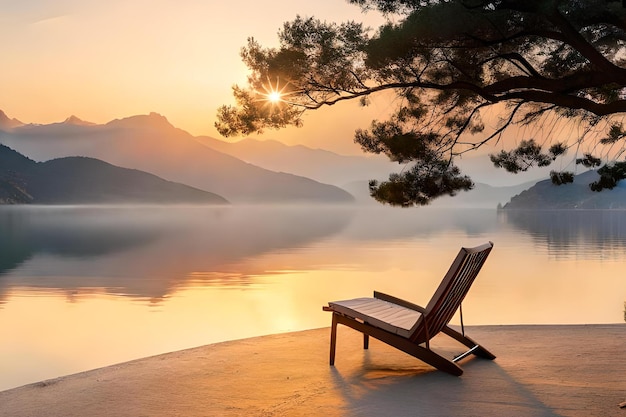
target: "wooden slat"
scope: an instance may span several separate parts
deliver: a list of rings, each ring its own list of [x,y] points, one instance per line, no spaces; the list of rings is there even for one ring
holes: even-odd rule
[[[331,309],[347,316],[361,320],[388,331],[392,333],[408,337],[421,315],[419,312],[382,300],[374,298],[358,298],[356,299],[337,301],[329,303]]]
[[[450,321],[458,309],[483,265],[492,248],[492,242],[478,247],[470,249],[462,248],[450,268],[428,305],[425,313],[427,320],[428,329],[419,327],[410,338],[415,341],[424,341],[428,338],[432,338],[442,330]]]

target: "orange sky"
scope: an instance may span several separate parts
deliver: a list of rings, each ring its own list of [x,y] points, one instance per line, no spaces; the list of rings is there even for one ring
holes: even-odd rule
[[[298,14],[331,21],[360,20],[375,28],[383,19],[375,14],[363,15],[358,8],[342,0],[283,0],[279,1],[233,0],[226,2],[199,0],[110,0],[105,2],[93,0],[0,0],[0,37],[3,45],[0,84],[0,110],[26,123],[48,123],[61,121],[73,114],[87,121],[105,123],[113,119],[152,112],[163,114],[175,125],[195,135],[219,136],[213,127],[217,106],[232,103],[231,85],[245,83],[246,69],[238,55],[248,36],[253,36],[268,47],[277,43],[276,33],[285,21],[291,20]],[[331,110],[308,115],[304,128],[265,133],[262,137],[326,148],[345,153],[358,153],[360,148],[352,142],[354,128],[367,127],[371,118],[384,117],[390,104],[377,103],[359,113],[364,118],[356,117],[350,105],[336,106]]]

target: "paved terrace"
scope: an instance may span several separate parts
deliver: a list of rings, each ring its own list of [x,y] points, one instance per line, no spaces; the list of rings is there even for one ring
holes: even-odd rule
[[[329,329],[318,329],[215,344],[128,362],[0,392],[0,415],[4,417],[139,416],[396,416],[529,416],[626,417],[626,409],[619,406],[626,398],[626,324],[578,326],[488,326],[467,328],[468,335],[483,344],[498,357],[495,361],[467,357],[460,364],[466,372],[460,377],[454,377],[436,370],[375,340],[371,340],[369,351],[362,351],[362,335],[343,326],[339,328],[336,367],[328,366]],[[431,345],[449,356],[462,352],[462,346],[442,334]]]

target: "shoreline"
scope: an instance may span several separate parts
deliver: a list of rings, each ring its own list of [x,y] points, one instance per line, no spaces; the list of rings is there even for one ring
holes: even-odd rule
[[[588,325],[531,325],[467,326],[467,334],[497,355],[495,362],[473,357],[459,362],[465,373],[460,377],[454,377],[434,369],[414,358],[374,340],[367,351],[363,351],[361,334],[339,326],[336,367],[328,366],[329,328],[323,328],[222,342],[144,358],[26,385],[0,392],[0,416],[135,416],[139,415],[160,416],[319,415],[336,416],[417,415],[440,416],[626,416],[626,409],[620,409],[619,404],[626,401],[626,362],[619,359],[626,346],[626,324],[592,324]],[[448,357],[458,353],[464,348],[444,334],[434,339],[432,347]]]

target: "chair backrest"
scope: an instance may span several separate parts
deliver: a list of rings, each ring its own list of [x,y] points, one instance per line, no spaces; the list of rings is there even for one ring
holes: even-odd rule
[[[450,321],[460,306],[493,247],[493,243],[489,242],[474,248],[462,248],[428,304],[423,315],[419,320],[410,339],[419,343],[427,341],[439,333]]]

